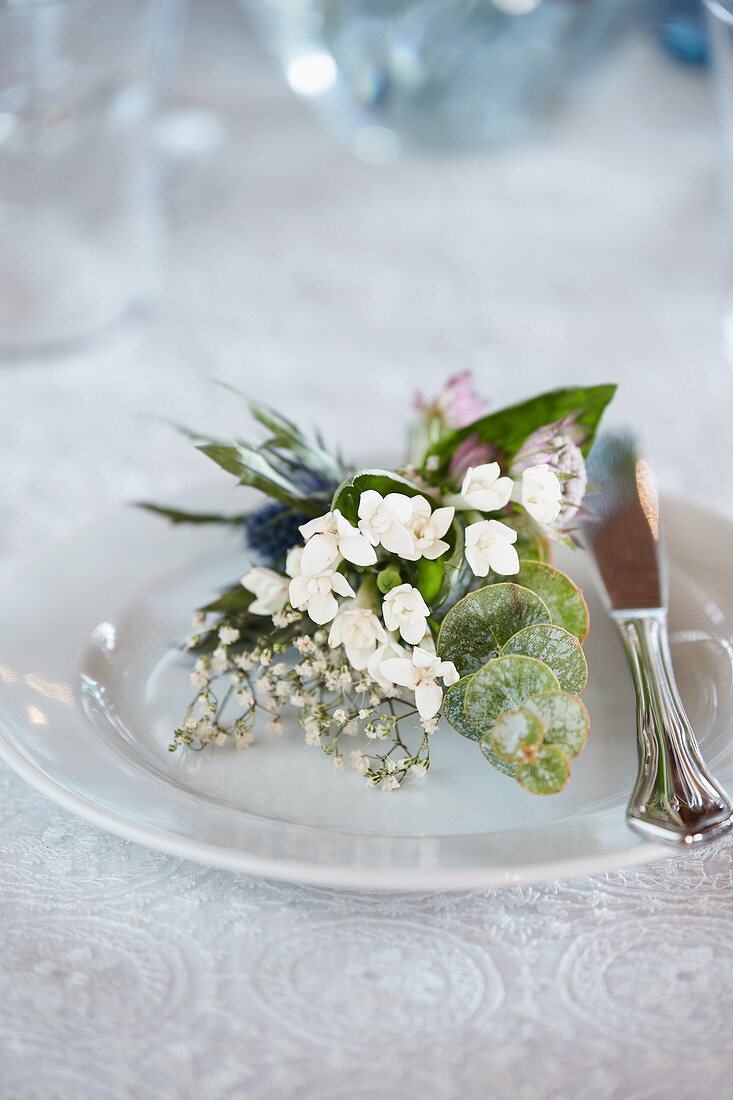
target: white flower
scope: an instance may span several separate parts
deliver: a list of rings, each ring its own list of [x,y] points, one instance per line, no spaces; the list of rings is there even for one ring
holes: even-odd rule
[[[412,514],[412,502],[405,494],[391,493],[384,497],[375,490],[365,490],[360,497],[358,510],[360,530],[373,546],[381,545],[389,552],[410,560],[414,552],[414,541],[407,524]]]
[[[360,751],[352,751],[350,754],[350,759],[351,765],[355,770],[361,774],[365,774],[369,767],[369,761],[366,755]]]
[[[377,647],[386,637],[384,629],[376,614],[370,608],[354,607],[344,607],[337,615],[332,624],[328,641],[331,649],[343,645],[350,663],[357,670],[366,669],[369,658]]]
[[[407,560],[417,560],[422,557],[432,560],[436,559],[449,549],[449,544],[442,539],[452,522],[455,512],[455,507],[443,507],[432,511],[430,503],[424,496],[417,496],[411,499],[412,510],[407,525],[413,539],[413,551]]]
[[[301,561],[304,547],[295,544],[287,553],[285,570],[287,574],[291,579],[301,574]]]
[[[389,791],[394,790],[399,788],[399,782],[395,776],[391,775],[387,775],[382,778],[380,784],[381,789]]]
[[[511,478],[500,475],[500,466],[496,461],[469,468],[465,474],[461,489],[460,495],[446,498],[459,508],[490,512],[497,511],[505,507],[509,501],[513,487]]]
[[[535,520],[544,524],[549,524],[558,516],[562,505],[562,492],[560,483],[558,478],[548,464],[543,463],[524,470],[522,475],[521,496],[521,503]]]
[[[223,645],[227,645],[237,641],[240,636],[240,632],[238,629],[227,626],[222,626],[219,630],[219,639]]]
[[[495,520],[482,520],[467,527],[465,531],[465,556],[474,574],[481,577],[485,576],[492,570],[503,575],[516,574],[519,570],[519,559],[515,548],[512,544],[517,541],[517,532],[505,524]]]
[[[338,612],[338,604],[333,592],[343,596],[355,596],[353,590],[344,576],[329,569],[317,576],[299,576],[292,579],[289,585],[290,603],[300,610],[306,610],[309,616],[315,623],[322,625],[331,621]]]
[[[224,674],[230,666],[226,648],[220,645],[213,652],[211,662],[211,671],[214,677],[218,677]]]
[[[339,554],[353,564],[364,566],[373,565],[376,561],[376,554],[370,541],[342,516],[338,509],[303,524],[299,529],[306,543],[299,561],[300,572],[306,576],[317,576],[323,574],[325,570],[335,562]]]
[[[383,661],[393,658],[402,658],[408,656],[407,651],[396,642],[388,639],[385,643],[379,646],[370,656],[366,666],[366,671],[373,681],[385,691],[393,686],[392,682],[384,677],[379,670]]]
[[[429,719],[437,715],[441,707],[443,692],[437,681],[438,677],[442,678],[445,685],[450,686],[458,681],[459,675],[453,663],[441,661],[434,655],[416,646],[413,651],[412,657],[392,659],[383,661],[379,671],[394,684],[414,690],[416,707],[422,719]]]
[[[249,606],[249,610],[256,614],[270,616],[281,611],[288,601],[288,579],[270,569],[262,567],[255,567],[240,580],[243,587],[254,594],[256,598]]]
[[[385,624],[390,631],[398,631],[403,639],[411,645],[418,645],[426,632],[429,609],[419,591],[407,582],[390,590],[384,598],[382,609]]]

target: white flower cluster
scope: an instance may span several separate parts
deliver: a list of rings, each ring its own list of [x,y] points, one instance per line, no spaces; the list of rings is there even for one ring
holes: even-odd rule
[[[504,509],[512,498],[518,500],[532,517],[547,525],[559,512],[561,500],[560,482],[546,463],[524,470],[518,482],[502,474],[498,463],[492,462],[467,469],[459,494],[450,496],[436,508],[425,496],[394,492],[384,495],[371,488],[360,493],[356,526],[335,509],[299,527],[305,546],[292,548],[286,562],[287,577],[259,566],[251,570],[240,583],[255,595],[249,611],[270,616],[280,625],[290,609],[305,613],[317,625],[331,624],[327,644],[333,649],[343,649],[351,667],[384,690],[397,687],[411,691],[423,725],[432,725],[441,708],[444,688],[459,680],[453,663],[437,660],[429,622],[430,610],[419,588],[398,578],[381,599],[367,578],[356,593],[343,573],[348,564],[363,569],[378,564],[378,549],[404,562],[435,561],[451,550],[446,537],[457,510],[487,514]],[[518,572],[517,530],[497,519],[479,518],[465,526],[465,560],[475,576],[486,577],[490,571],[509,576]]]

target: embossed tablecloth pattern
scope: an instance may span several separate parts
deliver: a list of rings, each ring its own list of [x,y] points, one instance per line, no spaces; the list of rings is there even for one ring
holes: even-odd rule
[[[632,35],[546,141],[484,158],[404,163],[386,171],[360,167],[283,88],[278,72],[253,47],[232,5],[196,4],[180,99],[214,106],[229,127],[229,143],[210,178],[176,190],[169,289],[145,330],[71,356],[0,369],[0,564],[11,565],[116,501],[165,494],[202,471],[197,457],[144,414],[151,409],[197,425],[233,424],[229,404],[207,379],[228,377],[305,419],[332,425],[350,407],[349,422],[330,432],[356,453],[395,452],[394,427],[415,383],[434,388],[446,371],[472,367],[496,403],[546,383],[617,379],[623,384],[617,413],[645,420],[663,482],[732,511],[730,422],[733,387],[719,349],[717,325],[723,282],[709,99],[702,77],[667,65],[640,34]],[[274,884],[183,863],[114,838],[56,808],[1,766],[0,771],[0,1096],[10,1098],[316,1098],[473,1097],[658,1099],[729,1091],[733,1071],[733,847],[726,843],[642,869],[541,886],[441,896],[385,896]],[[375,400],[352,401],[357,379],[368,378]]]

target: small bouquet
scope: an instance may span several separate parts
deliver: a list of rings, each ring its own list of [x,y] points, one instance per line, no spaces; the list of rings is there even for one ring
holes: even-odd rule
[[[586,742],[590,719],[580,698],[588,676],[582,644],[588,629],[588,610],[579,587],[548,562],[551,542],[574,543],[573,531],[586,491],[585,460],[600,418],[616,387],[610,385],[556,390],[487,415],[466,373],[452,378],[433,402],[419,397],[407,463],[396,469],[354,469],[328,450],[319,434],[312,441],[289,419],[238,394],[268,435],[257,447],[187,432],[202,452],[244,485],[260,491],[268,499],[257,510],[233,515],[201,514],[143,505],[175,522],[237,524],[244,530],[247,566],[242,579],[196,613],[187,646],[195,656],[191,679],[195,694],[169,748],[252,744],[259,714],[273,733],[282,733],[285,710],[296,714],[307,745],[320,747],[340,769],[347,760],[372,786],[394,791],[408,777],[424,777],[430,765],[430,743],[442,715],[457,733],[474,741],[487,763],[535,794],[560,792],[570,775],[570,762]]]

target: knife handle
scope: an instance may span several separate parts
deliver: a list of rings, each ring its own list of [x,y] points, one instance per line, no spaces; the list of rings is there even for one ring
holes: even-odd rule
[[[685,713],[674,678],[667,632],[666,612],[661,610],[637,616],[614,615],[622,637],[633,676],[636,699],[639,760],[639,773],[627,810],[627,822],[646,838],[690,845],[717,837],[733,826],[733,803],[706,769],[695,736]]]

